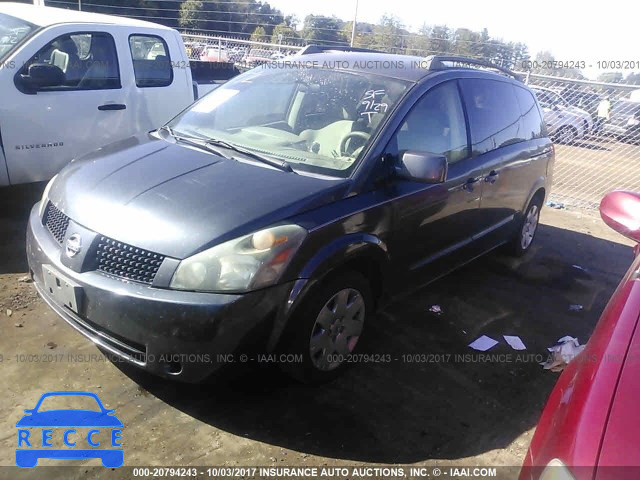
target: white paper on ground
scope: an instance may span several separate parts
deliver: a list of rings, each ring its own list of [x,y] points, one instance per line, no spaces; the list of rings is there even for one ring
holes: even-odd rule
[[[557,345],[547,348],[552,353],[546,362],[541,362],[541,364],[545,370],[550,370],[556,372],[562,371],[585,347],[585,345],[580,345],[577,338],[569,336],[566,336],[559,339]]]
[[[499,342],[485,335],[483,335],[470,344],[469,343],[469,347],[479,351],[487,351],[499,343]]]
[[[515,350],[526,350],[526,347],[520,338],[521,337],[515,336],[503,335],[504,338],[507,343]]]

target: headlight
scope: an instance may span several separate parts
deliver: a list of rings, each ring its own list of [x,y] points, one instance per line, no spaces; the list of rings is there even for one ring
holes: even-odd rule
[[[57,174],[49,180],[43,192],[42,198],[41,199],[39,209],[39,214],[40,218],[42,218],[48,199],[49,192],[57,176]]]
[[[632,117],[628,119],[627,125],[630,126],[637,126],[639,123],[640,125],[640,121],[638,118]]]
[[[261,288],[276,283],[307,234],[306,230],[297,225],[285,225],[265,229],[221,244],[181,261],[170,283],[170,288],[177,289],[212,292],[231,291],[246,291]]]
[[[539,478],[539,480],[575,480],[575,477],[571,473],[567,467],[558,459],[554,459],[549,462]]]

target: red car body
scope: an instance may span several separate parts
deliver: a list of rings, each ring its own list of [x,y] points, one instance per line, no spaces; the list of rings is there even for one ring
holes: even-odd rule
[[[538,424],[520,474],[520,480],[573,479],[577,480],[640,479],[640,341],[640,245],[636,245],[634,261],[611,298],[583,352],[572,361],[562,373],[549,398]],[[601,201],[600,210],[603,220],[611,227],[640,244],[640,194],[618,191],[609,194]],[[557,466],[544,469],[554,459]]]

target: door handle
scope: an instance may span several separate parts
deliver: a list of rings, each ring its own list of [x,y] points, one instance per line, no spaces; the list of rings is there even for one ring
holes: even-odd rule
[[[107,111],[122,110],[126,109],[126,105],[124,104],[103,104],[105,105],[98,106],[98,110],[103,111]]]
[[[463,184],[462,188],[468,192],[473,192],[474,190],[474,185],[478,182],[479,178],[470,178]]]
[[[499,173],[497,171],[493,170],[492,170],[485,179],[485,182],[493,184],[496,182],[499,177]]]

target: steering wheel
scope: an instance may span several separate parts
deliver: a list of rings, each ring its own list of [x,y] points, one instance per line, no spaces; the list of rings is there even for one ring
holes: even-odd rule
[[[361,131],[352,131],[343,137],[340,143],[339,150],[340,156],[348,156],[347,149],[346,151],[347,146],[347,142],[352,138],[359,138],[363,139],[365,143],[370,139],[371,135],[368,133]]]

